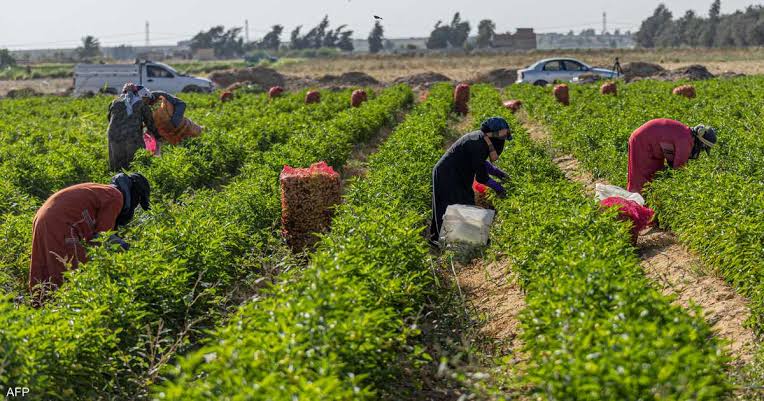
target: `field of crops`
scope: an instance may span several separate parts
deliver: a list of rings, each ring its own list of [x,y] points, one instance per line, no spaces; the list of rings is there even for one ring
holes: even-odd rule
[[[557,400],[718,400],[734,392],[724,341],[716,337],[698,309],[681,308],[656,288],[642,270],[626,224],[617,220],[614,212],[601,210],[578,183],[569,181],[501,101],[509,97],[522,99],[530,116],[549,127],[555,147],[571,153],[593,174],[625,187],[627,139],[631,131],[650,118],[667,117],[719,127],[721,145],[681,170],[664,172],[645,190],[662,226],[667,228],[750,301],[756,333],[764,331],[764,288],[760,282],[764,266],[764,145],[758,134],[764,126],[764,78],[745,78],[697,83],[699,98],[690,100],[670,95],[671,84],[644,81],[619,87],[619,96],[602,96],[594,86],[573,87],[571,107],[556,103],[549,88],[472,86],[468,120],[453,116],[453,85],[435,85],[419,103],[409,86],[393,86],[376,92],[359,108],[350,108],[350,91],[325,92],[320,104],[304,105],[304,91],[269,101],[266,95],[244,95],[224,105],[211,95],[186,95],[189,117],[207,128],[203,136],[163,149],[160,158],[141,151],[131,169],[144,173],[153,184],[152,211],[139,213],[123,236],[133,247],[119,254],[102,247],[91,247],[89,263],[67,275],[67,282],[43,308],[30,308],[26,286],[34,212],[52,192],[77,182],[108,182],[105,111],[111,97],[0,100],[0,298],[0,392],[15,386],[29,387],[33,399],[80,400],[106,399],[199,400],[318,400],[423,399],[415,394],[435,379],[410,374],[413,367],[441,372],[448,361],[428,344],[421,325],[425,315],[438,316],[436,291],[452,291],[438,266],[448,261],[428,246],[423,233],[430,217],[431,173],[456,123],[478,124],[489,116],[504,116],[513,128],[515,138],[498,162],[510,175],[505,199],[492,198],[498,214],[483,259],[501,261],[517,276],[527,304],[519,318],[522,358],[484,358],[510,375],[490,380],[493,397]],[[363,176],[345,183],[343,202],[335,211],[331,232],[323,236],[315,249],[293,255],[278,236],[281,207],[278,177],[283,165],[306,166],[323,159],[340,171],[353,157],[353,150],[387,130],[391,132],[366,160]]]
[[[617,185],[625,186],[627,167],[627,141],[631,132],[647,120],[660,117],[673,118],[690,125],[703,124],[718,127],[720,143],[708,158],[705,154],[682,170],[667,170],[646,190],[648,202],[655,207],[661,225],[671,229],[710,266],[751,301],[753,324],[760,334],[764,328],[764,226],[764,142],[761,137],[764,121],[763,95],[764,79],[757,77],[729,80],[715,80],[695,83],[699,98],[690,100],[676,96],[669,96],[672,84],[645,81],[622,87],[617,97],[599,95],[595,87],[574,88],[572,107],[560,107],[542,90],[531,88],[511,88],[510,93],[527,101],[529,112],[550,127],[557,145],[575,155],[587,169]]]

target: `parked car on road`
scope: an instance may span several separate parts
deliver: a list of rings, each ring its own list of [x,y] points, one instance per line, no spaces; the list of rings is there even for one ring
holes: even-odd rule
[[[598,68],[594,68],[578,60],[567,58],[556,58],[552,59],[545,59],[537,62],[527,68],[518,71],[518,78],[516,83],[530,83],[536,85],[544,85],[558,81],[569,82],[583,74],[589,73],[597,75],[605,79],[611,79],[617,76],[616,72],[606,69]]]
[[[115,94],[119,93],[125,83],[131,82],[136,84],[145,86],[151,90],[159,90],[174,94],[180,92],[210,92],[214,89],[214,85],[209,79],[189,76],[178,72],[168,65],[149,61],[142,61],[132,64],[76,64],[74,71],[74,94],[79,95],[90,92],[97,93],[101,92]]]

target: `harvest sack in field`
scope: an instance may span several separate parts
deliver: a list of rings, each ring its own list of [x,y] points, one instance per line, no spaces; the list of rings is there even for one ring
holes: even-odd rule
[[[625,199],[619,196],[612,196],[601,201],[600,205],[605,208],[618,207],[619,211],[619,220],[624,221],[630,221],[633,223],[631,231],[632,237],[632,241],[635,243],[640,232],[651,225],[654,214],[654,212],[651,208],[644,206],[633,200]]]
[[[172,123],[171,119],[174,112],[174,108],[172,104],[164,98],[161,98],[160,106],[153,111],[153,116],[154,122],[161,136],[170,144],[176,145],[186,138],[199,136],[204,128],[184,117],[180,124],[176,128]]]
[[[368,99],[367,93],[363,90],[358,90],[352,91],[351,98],[351,106],[354,107],[359,107],[362,103],[367,101]]]
[[[691,85],[681,85],[681,86],[674,88],[672,92],[674,95],[678,95],[686,97],[691,99],[696,97],[696,94],[695,87]]]
[[[444,216],[440,236],[441,242],[445,241],[446,244],[464,244],[472,246],[482,246],[487,245],[490,227],[495,215],[495,211],[467,205],[449,205]]]
[[[320,92],[316,91],[310,91],[306,93],[305,99],[305,103],[307,104],[320,103],[321,99],[321,95]]]
[[[561,84],[554,86],[553,93],[557,101],[565,105],[569,105],[570,100],[569,93],[569,88],[567,84]]]
[[[503,103],[503,106],[507,109],[511,110],[513,113],[519,111],[522,105],[522,101],[518,100],[508,100]]]
[[[157,151],[157,144],[156,140],[153,136],[146,132],[144,132],[143,137],[143,138],[145,145],[146,150],[148,150],[152,155],[156,155]]]
[[[609,95],[607,94],[617,95],[617,85],[612,82],[608,82],[610,83],[605,83],[601,86],[600,91],[602,95]]]
[[[643,197],[638,193],[630,192],[625,189],[618,186],[601,184],[595,184],[595,194],[598,200],[602,201],[608,198],[613,197],[620,197],[624,199],[634,201],[643,206],[645,205],[645,201]]]
[[[470,96],[470,86],[467,84],[458,84],[454,91],[454,110],[458,113],[464,115],[468,113],[468,104]]]
[[[475,195],[475,205],[482,208],[489,209],[493,209],[493,206],[489,200],[487,196],[487,191],[488,187],[487,186],[476,181],[473,181],[472,189]]]
[[[274,86],[269,89],[268,93],[269,99],[273,99],[279,97],[283,94],[284,90],[281,86]]]
[[[324,162],[312,164],[309,168],[296,168],[285,166],[280,175],[281,198],[282,204],[282,234],[289,246],[295,251],[299,251],[316,243],[318,239],[315,233],[323,233],[329,230],[334,209],[341,201],[340,175]]]

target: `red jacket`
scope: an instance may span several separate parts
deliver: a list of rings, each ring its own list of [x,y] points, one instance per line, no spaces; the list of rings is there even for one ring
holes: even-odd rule
[[[694,143],[691,129],[683,123],[669,119],[655,119],[646,123],[633,132],[629,140],[628,182],[627,191],[640,193],[645,183],[651,181],[656,173],[664,168],[666,161],[672,168],[678,168],[686,164],[690,157]]]
[[[36,213],[33,225],[32,252],[29,279],[30,289],[40,283],[49,282],[56,286],[61,286],[63,279],[63,273],[66,269],[65,261],[71,262],[71,268],[76,268],[79,262],[85,262],[87,258],[82,243],[92,240],[97,233],[112,230],[121,211],[124,202],[122,194],[115,186],[90,183],[85,183],[64,188],[50,197]]]

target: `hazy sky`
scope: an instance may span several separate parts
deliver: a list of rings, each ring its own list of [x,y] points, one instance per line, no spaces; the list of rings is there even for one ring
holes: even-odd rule
[[[522,27],[533,27],[539,32],[566,32],[572,29],[576,31],[590,27],[601,31],[602,11],[607,12],[609,29],[636,30],[643,19],[649,15],[661,1],[607,0],[426,0],[275,0],[271,1],[255,0],[137,0],[119,1],[107,0],[0,0],[0,48],[76,47],[82,36],[89,34],[98,37],[103,45],[144,44],[144,23],[149,20],[152,44],[175,43],[213,25],[243,26],[245,18],[249,20],[250,39],[261,37],[271,25],[278,23],[286,26],[285,39],[293,27],[301,24],[308,28],[314,26],[327,13],[333,26],[345,24],[355,31],[355,38],[365,38],[373,25],[372,14],[383,16],[386,37],[426,36],[438,19],[449,20],[455,11],[461,11],[463,17],[472,23],[474,33],[480,19],[491,18],[500,32]],[[665,4],[679,17],[690,8],[705,15],[712,0],[665,0]],[[751,4],[762,4],[754,0],[722,0],[722,12],[727,13]]]

